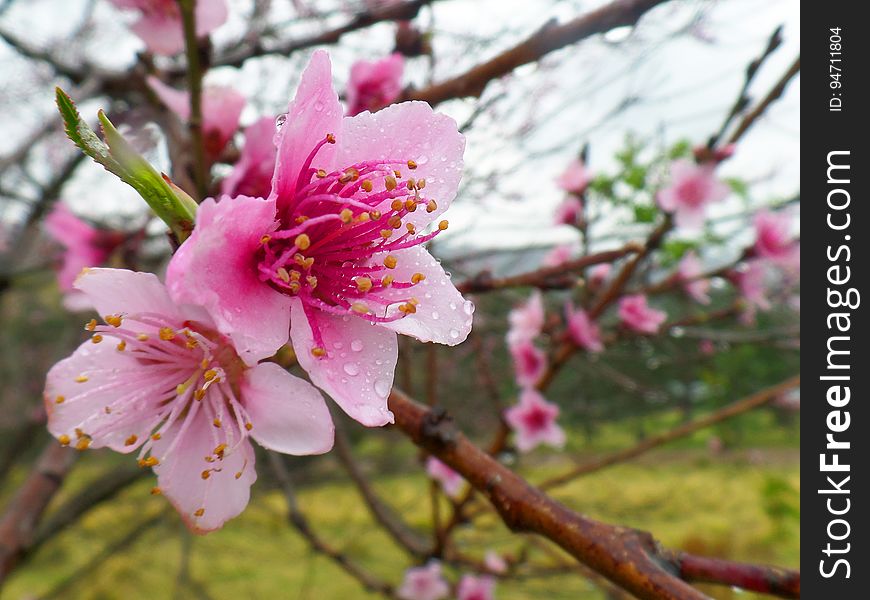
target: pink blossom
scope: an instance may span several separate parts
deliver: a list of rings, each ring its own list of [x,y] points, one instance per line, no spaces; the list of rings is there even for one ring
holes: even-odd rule
[[[508,565],[504,558],[497,552],[493,550],[488,550],[485,554],[484,559],[484,563],[486,567],[491,573],[500,574],[506,573],[508,569]]]
[[[52,238],[65,248],[61,267],[57,274],[59,287],[64,293],[64,304],[70,311],[89,310],[91,307],[85,296],[73,287],[73,283],[83,268],[103,265],[114,250],[124,242],[122,233],[99,229],[76,217],[65,204],[58,203],[44,221],[45,229]]]
[[[118,8],[138,11],[142,15],[130,28],[145,44],[151,53],[170,56],[181,52],[185,46],[181,15],[176,0],[109,0]],[[195,4],[196,37],[204,37],[224,23],[228,15],[225,0],[198,0]]]
[[[390,104],[399,96],[402,90],[401,82],[404,69],[404,57],[398,53],[394,53],[385,58],[374,62],[359,60],[352,65],[347,91],[348,115],[352,116],[368,110],[373,112]]]
[[[560,176],[557,181],[558,184],[561,189],[571,194],[579,195],[583,193],[591,180],[590,175],[585,165],[581,159],[577,158],[568,163],[566,170]]]
[[[461,475],[436,458],[431,456],[427,459],[426,466],[427,472],[432,479],[439,482],[445,493],[452,498],[458,497],[459,493],[462,489],[465,481]]]
[[[396,594],[403,600],[440,600],[448,596],[450,592],[449,586],[442,575],[441,564],[437,561],[432,560],[424,566],[411,568],[406,571],[403,582]]]
[[[711,285],[709,279],[698,279],[698,277],[704,273],[703,266],[700,260],[694,252],[690,251],[685,254],[678,265],[677,277],[683,282],[683,288],[686,293],[697,302],[705,305],[710,303],[709,290]]]
[[[756,240],[754,248],[757,256],[767,259],[784,268],[799,268],[800,260],[800,252],[799,245],[795,242],[790,234],[790,217],[784,213],[774,213],[766,210],[760,212],[755,216],[754,223],[756,231]]]
[[[736,280],[738,288],[741,294],[751,310],[758,309],[765,311],[769,310],[771,306],[770,302],[766,295],[767,287],[765,283],[766,273],[764,261],[760,260],[751,260],[746,263],[743,269],[736,273]]]
[[[715,164],[698,164],[682,159],[674,162],[670,168],[670,185],[659,192],[657,198],[658,204],[663,210],[674,213],[677,226],[689,229],[697,229],[703,224],[706,206],[724,199],[729,194],[729,187],[715,177]]]
[[[590,352],[601,352],[604,347],[601,339],[600,328],[588,315],[583,309],[575,309],[569,301],[565,307],[567,326],[567,330],[571,340],[579,347],[585,349]]]
[[[254,454],[249,438],[270,449],[292,455],[317,454],[329,451],[333,442],[333,425],[327,408],[319,392],[304,380],[294,377],[274,363],[247,365],[241,361],[231,340],[217,333],[209,316],[197,307],[176,305],[154,274],[102,268],[85,270],[74,285],[86,295],[107,324],[100,326],[94,318],[86,327],[93,335],[69,357],[56,364],[49,372],[44,395],[49,431],[63,444],[81,449],[107,447],[124,454],[138,450],[139,465],[154,468],[160,491],[169,499],[192,530],[201,533],[219,528],[227,520],[239,514],[248,503],[250,485],[255,481]]]
[[[470,575],[464,575],[460,580],[457,591],[457,600],[494,600],[495,596],[495,587],[496,581],[494,577],[485,575],[477,577]]]
[[[526,388],[521,393],[519,403],[505,411],[505,419],[517,436],[517,448],[522,452],[526,452],[543,443],[559,448],[563,447],[565,440],[565,433],[556,422],[559,412],[558,406],[546,401],[544,397],[534,389]]]
[[[524,340],[509,345],[509,349],[513,362],[516,382],[521,387],[532,385],[536,383],[545,372],[547,364],[546,354],[541,350],[535,346],[531,340]]]
[[[589,282],[592,287],[599,287],[606,281],[610,274],[613,266],[609,263],[601,263],[591,268],[589,275]]]
[[[622,323],[630,329],[641,333],[650,334],[655,334],[667,317],[666,313],[652,308],[648,306],[646,296],[641,294],[624,296],[620,301],[619,306],[619,315]]]
[[[509,330],[507,334],[508,345],[515,345],[525,341],[529,341],[540,335],[544,323],[545,315],[542,296],[539,291],[535,290],[526,302],[511,310],[508,316],[509,324]]]
[[[555,214],[554,223],[558,225],[562,224],[576,226],[583,216],[583,204],[580,198],[572,195],[565,198],[561,204],[557,208]]]
[[[205,151],[210,160],[215,161],[238,129],[240,117],[246,102],[244,96],[230,87],[216,86],[206,86],[202,94],[203,134]],[[170,87],[154,76],[148,76],[147,83],[163,104],[186,122],[190,116],[190,93]]]
[[[573,258],[577,252],[576,246],[572,244],[563,244],[553,248],[542,260],[542,266],[549,267],[561,265]]]
[[[703,355],[707,356],[711,356],[715,354],[716,350],[715,344],[711,340],[707,339],[703,339],[698,343],[699,352]]]
[[[275,118],[270,117],[264,117],[245,129],[245,142],[239,159],[235,165],[231,174],[221,184],[221,194],[232,196],[240,195],[266,198],[271,192],[271,182],[276,160],[276,149],[273,139],[276,132]]]
[[[448,225],[436,220],[454,198],[461,174],[464,140],[452,118],[435,114],[425,102],[402,103],[383,110],[344,118],[332,82],[328,54],[315,51],[276,139],[278,151],[271,193],[266,200],[244,196],[207,199],[198,208],[195,230],[170,261],[166,284],[176,301],[205,306],[220,332],[231,338],[243,360],[250,363],[270,356],[290,339],[299,363],[316,385],[328,393],[350,416],[368,426],[381,426],[394,420],[387,406],[397,358],[397,332],[422,340],[454,345],[463,342],[471,329],[473,305],[463,299],[440,265],[422,246]],[[439,223],[431,233],[422,233],[432,223]]]

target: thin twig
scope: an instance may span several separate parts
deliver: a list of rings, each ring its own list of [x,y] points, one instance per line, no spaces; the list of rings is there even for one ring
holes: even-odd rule
[[[208,191],[208,170],[206,162],[203,131],[202,98],[202,89],[203,71],[200,59],[199,45],[196,33],[195,10],[196,0],[177,0],[181,14],[185,41],[185,54],[187,62],[187,76],[189,92],[190,110],[188,126],[193,157],[193,174],[199,200],[205,199]]]

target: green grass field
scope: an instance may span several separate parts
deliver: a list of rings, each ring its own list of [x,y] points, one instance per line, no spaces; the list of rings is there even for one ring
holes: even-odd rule
[[[174,598],[327,600],[376,597],[323,556],[312,553],[303,539],[286,522],[286,510],[282,493],[257,483],[248,511],[218,532],[202,537],[189,537],[174,514],[169,513],[133,543],[116,551],[85,576],[78,571],[111,543],[119,539],[143,519],[166,510],[165,500],[148,495],[152,481],[141,481],[113,501],[97,508],[78,524],[40,549],[8,582],[2,598],[151,599]],[[713,458],[697,447],[659,450],[634,463],[617,466],[579,480],[555,492],[555,496],[573,508],[595,518],[650,530],[665,544],[698,553],[796,567],[799,563],[799,467],[796,449],[741,450]],[[299,492],[300,505],[317,533],[387,582],[398,583],[409,560],[373,523],[352,486],[335,471],[329,483],[305,486]],[[578,575],[552,575],[500,583],[498,599],[603,599],[604,595]],[[375,488],[415,525],[425,529],[430,515],[428,488],[421,473],[393,475],[376,479]],[[488,547],[514,553],[527,541],[510,533],[493,516],[485,515],[474,531],[461,531],[457,539],[464,552],[480,557]],[[529,473],[533,482],[563,469],[565,458],[544,455]],[[189,577],[179,576],[183,546],[189,546]],[[715,598],[737,597],[736,593],[724,588],[705,588]],[[71,488],[79,487],[95,461],[85,462]],[[548,557],[538,548],[529,553],[533,564],[544,564]]]

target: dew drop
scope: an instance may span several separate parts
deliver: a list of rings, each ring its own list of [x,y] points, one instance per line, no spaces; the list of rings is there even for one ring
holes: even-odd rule
[[[474,313],[474,309],[475,309],[473,302],[466,300],[463,305],[463,309],[466,314],[470,316]]]
[[[275,125],[277,130],[280,130],[285,123],[287,118],[287,114],[281,114],[276,117]]]
[[[457,306],[455,302],[451,302],[450,301],[449,306],[451,310],[456,310]]]
[[[360,352],[363,348],[363,344],[361,340],[355,339],[351,342],[351,349],[356,352]]]
[[[322,111],[324,107],[323,103],[319,101],[316,101],[314,105],[314,110],[318,112]]]
[[[433,312],[431,315],[432,319],[434,320],[438,320],[440,315],[439,314],[437,311],[433,311]]]
[[[384,379],[377,379],[374,383],[374,390],[378,396],[383,397],[387,397],[390,391],[391,387],[390,382]]]
[[[449,330],[449,334],[452,339],[456,339],[458,338],[460,334],[458,330],[454,329]]]
[[[339,349],[343,348],[343,343],[339,341],[335,341],[333,345],[335,349]]]
[[[344,364],[343,369],[345,373],[351,376],[355,376],[359,374],[360,370],[358,364],[352,362],[348,362]]]

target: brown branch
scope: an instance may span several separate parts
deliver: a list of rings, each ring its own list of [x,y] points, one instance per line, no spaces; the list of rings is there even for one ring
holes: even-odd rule
[[[59,445],[55,440],[51,440],[41,454],[34,468],[7,506],[0,521],[0,586],[14,569],[23,553],[30,544],[37,526],[48,504],[61,486],[76,458],[76,451]]]
[[[563,474],[548,479],[537,485],[541,490],[549,490],[566,483],[578,477],[598,471],[611,465],[627,461],[675,440],[688,436],[695,432],[767,404],[781,394],[800,385],[800,376],[796,375],[780,383],[757,392],[747,397],[732,403],[703,417],[683,424],[666,432],[647,438],[635,446],[606,455],[577,466]]]
[[[422,100],[434,105],[449,99],[471,96],[480,96],[488,82],[508,74],[520,66],[534,62],[551,52],[576,43],[594,35],[617,27],[635,25],[644,13],[667,0],[617,0],[587,14],[560,25],[546,25],[524,41],[489,60],[452,79],[418,90],[407,90],[400,100]]]
[[[707,600],[706,596],[677,577],[680,565],[673,561],[678,557],[685,561],[687,555],[678,555],[665,550],[649,533],[599,522],[573,512],[529,484],[469,441],[443,412],[430,410],[418,404],[394,387],[388,403],[395,416],[396,426],[416,444],[434,455],[458,472],[479,491],[486,495],[506,525],[514,531],[536,533],[549,539],[587,566],[644,600]],[[737,585],[734,579],[729,579],[729,585]]]
[[[188,121],[188,128],[193,158],[193,177],[196,187],[198,201],[204,200],[208,192],[208,168],[206,162],[203,131],[202,96],[203,71],[200,59],[200,50],[196,33],[195,10],[196,0],[177,0],[181,15],[185,42],[186,70],[189,92],[190,115]]]
[[[671,553],[670,562],[678,566],[680,577],[688,581],[731,585],[746,590],[787,598],[800,598],[800,572],[768,566],[755,565],[691,555],[681,552]]]
[[[301,511],[297,502],[293,483],[281,456],[273,452],[268,452],[271,467],[283,490],[288,508],[288,522],[306,539],[313,550],[327,557],[360,583],[366,590],[377,593],[389,598],[395,598],[393,587],[364,570],[341,551],[331,546],[313,531],[307,519]]]
[[[799,54],[787,71],[758,105],[754,108],[745,116],[729,139],[728,143],[736,143],[764,113],[771,104],[781,97],[790,81],[800,72],[800,58]]]

